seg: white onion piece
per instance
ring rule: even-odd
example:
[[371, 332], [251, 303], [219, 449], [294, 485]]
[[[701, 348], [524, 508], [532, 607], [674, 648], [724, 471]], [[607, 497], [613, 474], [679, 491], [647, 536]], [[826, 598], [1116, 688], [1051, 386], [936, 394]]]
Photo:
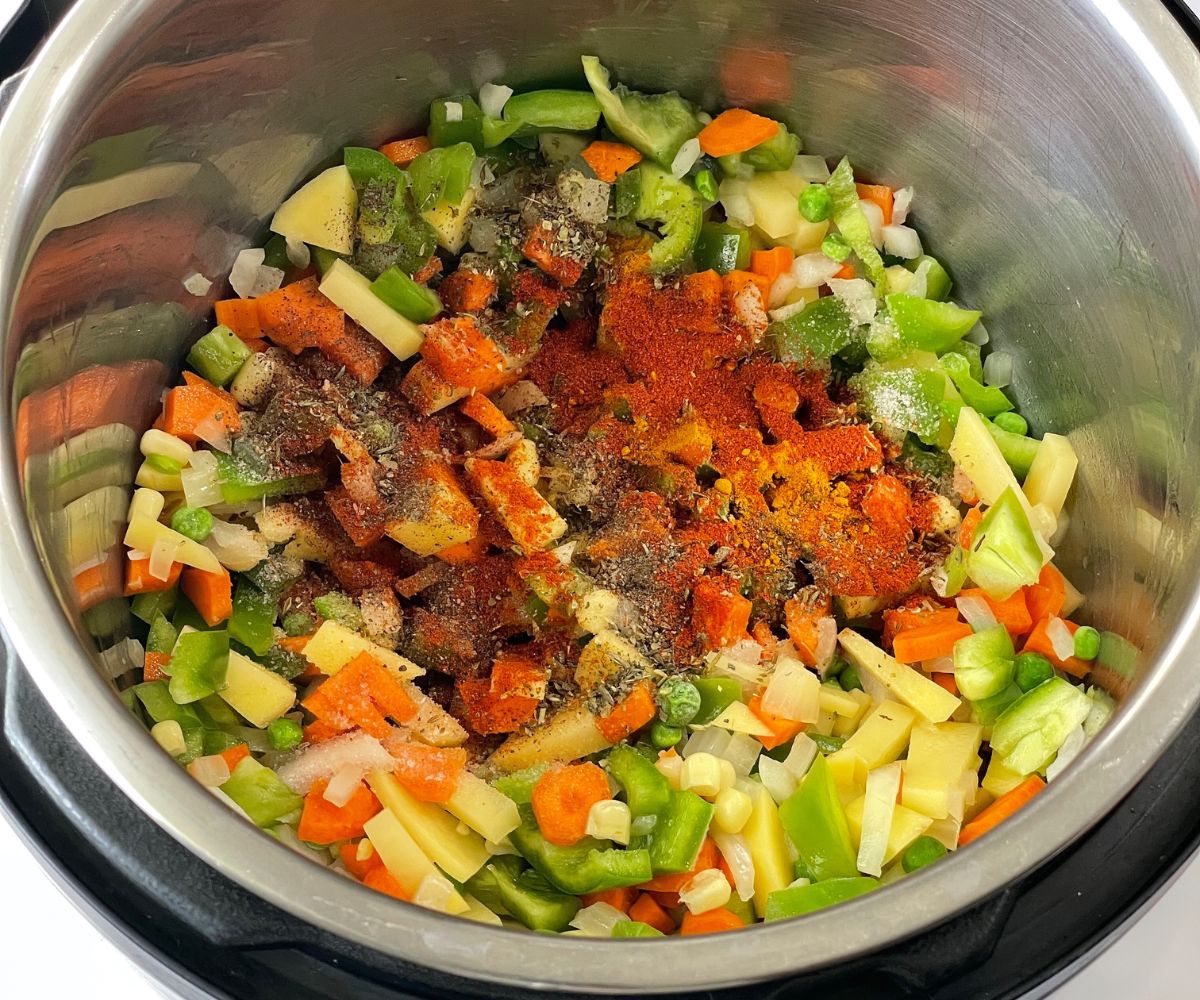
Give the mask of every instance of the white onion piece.
[[922, 671], [926, 673], [952, 673], [954, 669], [954, 662], [952, 656], [948, 655], [922, 661], [921, 666]]
[[824, 183], [830, 178], [830, 171], [824, 158], [813, 155], [798, 155], [790, 171], [812, 183]]
[[164, 581], [169, 579], [171, 570], [179, 550], [183, 543], [181, 539], [164, 536], [157, 538], [151, 550], [149, 558], [148, 573], [155, 579]]
[[759, 775], [762, 783], [777, 805], [789, 798], [797, 789], [797, 780], [790, 770], [784, 764], [769, 757], [763, 756], [759, 761]]
[[218, 787], [226, 782], [230, 776], [230, 770], [224, 758], [218, 754], [197, 757], [187, 765], [186, 769], [189, 774], [202, 785], [206, 787]]
[[743, 639], [721, 651], [725, 655], [739, 662], [749, 664], [757, 664], [761, 661], [763, 654], [763, 646], [752, 639]]
[[701, 149], [698, 137], [693, 137], [682, 144], [674, 158], [671, 165], [671, 171], [674, 177], [683, 178], [701, 156]]
[[348, 764], [336, 772], [327, 784], [322, 797], [337, 808], [344, 807], [354, 795], [359, 787], [364, 773], [360, 767], [354, 764]]
[[890, 254], [906, 259], [914, 259], [921, 256], [923, 252], [920, 238], [916, 231], [906, 226], [895, 224], [882, 226], [882, 240], [884, 249]]
[[968, 342], [981, 346], [985, 345], [990, 341], [990, 336], [984, 324], [980, 321], [965, 335], [963, 339]]
[[479, 105], [485, 116], [494, 119], [501, 118], [504, 106], [514, 93], [513, 88], [507, 86], [494, 84], [489, 82], [482, 85], [479, 92]]
[[783, 762], [784, 766], [789, 770], [797, 781], [801, 780], [808, 772], [815, 760], [818, 749], [816, 743], [811, 739], [801, 735], [794, 740], [787, 756]]
[[[807, 299], [802, 298], [795, 302], [778, 307], [769, 311], [768, 315], [771, 322], [778, 322], [786, 319], [803, 311], [810, 303]], [[811, 290], [815, 299], [818, 289], [814, 286]]]
[[768, 303], [771, 309], [776, 309], [783, 305], [787, 297], [798, 285], [796, 278], [789, 272], [785, 272], [777, 277], [770, 287]]
[[863, 212], [870, 228], [872, 242], [877, 249], [882, 248], [883, 242], [884, 214], [881, 207], [873, 201], [860, 199], [859, 206]]
[[1070, 732], [1058, 752], [1054, 760], [1048, 767], [1046, 771], [1046, 778], [1048, 782], [1053, 781], [1079, 754], [1085, 746], [1087, 739], [1084, 727], [1081, 725]]
[[857, 859], [857, 866], [860, 872], [877, 877], [881, 875], [901, 780], [901, 764], [897, 762], [870, 771], [867, 776], [860, 843]]
[[268, 557], [268, 547], [265, 539], [259, 532], [243, 526], [218, 519], [214, 519], [212, 531], [203, 543], [227, 569], [243, 572], [253, 568]]
[[959, 612], [975, 633], [998, 624], [997, 620], [989, 605], [981, 597], [973, 596], [961, 596], [956, 598], [955, 602]]
[[854, 322], [861, 325], [869, 324], [877, 312], [877, 302], [873, 286], [864, 278], [843, 279], [831, 278], [826, 283], [834, 295], [842, 300], [846, 305]]
[[807, 669], [800, 660], [780, 658], [762, 695], [762, 707], [765, 712], [793, 721], [811, 724], [818, 721], [820, 712], [819, 702], [820, 684], [818, 676]]
[[559, 546], [552, 550], [551, 553], [561, 565], [567, 566], [571, 563], [578, 541], [572, 541]]
[[714, 824], [709, 830], [734, 879], [734, 889], [742, 901], [749, 901], [754, 894], [755, 867], [749, 847], [744, 837], [740, 834], [731, 834], [720, 830]]
[[731, 735], [728, 731], [715, 726], [709, 726], [704, 729], [694, 732], [680, 753], [685, 760], [697, 753], [706, 752], [722, 758], [726, 749], [730, 742]]
[[798, 256], [793, 263], [791, 273], [798, 287], [810, 288], [819, 286], [829, 281], [841, 268], [842, 264], [819, 252], [815, 252]]
[[305, 268], [310, 264], [311, 254], [309, 247], [304, 241], [290, 237], [285, 239], [285, 252], [290, 263], [297, 268]]
[[97, 655], [104, 674], [108, 679], [115, 679], [134, 669], [140, 670], [144, 667], [145, 651], [142, 643], [135, 639], [125, 638]]
[[545, 394], [533, 381], [523, 380], [518, 382], [500, 394], [495, 400], [497, 406], [507, 417], [538, 406], [546, 405], [549, 401]]
[[1066, 660], [1074, 656], [1074, 637], [1063, 619], [1058, 617], [1051, 617], [1047, 623], [1046, 631], [1047, 637], [1050, 641], [1056, 657], [1060, 660]]
[[826, 616], [819, 619], [817, 623], [817, 641], [814, 655], [818, 672], [822, 678], [832, 662], [837, 647], [837, 622], [832, 616]]
[[902, 225], [906, 223], [908, 214], [914, 194], [913, 186], [906, 186], [895, 191], [893, 199], [892, 221], [893, 225]]
[[395, 760], [377, 739], [359, 730], [312, 746], [299, 752], [276, 770], [279, 778], [298, 794], [306, 794], [317, 780], [330, 778], [349, 765], [359, 767], [364, 773], [376, 769], [391, 771], [395, 768]]
[[459, 102], [445, 101], [444, 106], [445, 120], [448, 122], [461, 122], [463, 118], [463, 105]]
[[763, 748], [760, 742], [747, 734], [741, 733], [732, 733], [721, 754], [721, 758], [728, 761], [733, 765], [735, 773], [742, 778], [748, 776], [756, 763]]
[[204, 296], [210, 291], [213, 282], [198, 272], [190, 272], [182, 281], [183, 287], [191, 294], [195, 296]]
[[204, 450], [197, 450], [192, 457], [190, 466], [182, 470], [180, 475], [185, 501], [189, 507], [208, 507], [222, 502], [217, 461], [211, 452]]
[[628, 920], [628, 916], [620, 910], [607, 903], [597, 902], [579, 910], [570, 922], [571, 926], [590, 936], [609, 938], [616, 924]]
[[248, 248], [242, 250], [235, 259], [229, 278], [231, 286], [236, 294], [244, 298], [249, 296], [256, 282], [259, 268], [263, 266], [266, 251], [262, 248]]
[[999, 351], [989, 354], [983, 361], [983, 372], [984, 380], [988, 385], [999, 388], [1003, 388], [1011, 384], [1013, 368], [1013, 357], [1006, 352]]
[[737, 187], [723, 182], [721, 193], [721, 202], [728, 222], [735, 224], [749, 226], [754, 225], [754, 211], [748, 195], [743, 189], [744, 185]]
[[928, 293], [928, 275], [932, 267], [931, 261], [925, 260], [920, 263], [914, 272], [905, 294], [918, 298], [926, 298]]
[[230, 453], [230, 440], [228, 431], [223, 422], [217, 420], [210, 415], [197, 422], [194, 429], [195, 435], [201, 440], [208, 444], [216, 450], [226, 454]]

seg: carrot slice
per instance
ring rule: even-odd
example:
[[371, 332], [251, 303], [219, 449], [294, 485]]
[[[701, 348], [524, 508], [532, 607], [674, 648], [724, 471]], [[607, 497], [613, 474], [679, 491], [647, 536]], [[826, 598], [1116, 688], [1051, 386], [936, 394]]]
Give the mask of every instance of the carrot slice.
[[1060, 571], [1048, 562], [1042, 569], [1038, 582], [1025, 588], [1026, 603], [1032, 621], [1039, 621], [1044, 618], [1060, 615], [1065, 603], [1065, 579]]
[[407, 166], [420, 155], [432, 149], [430, 141], [426, 136], [421, 135], [405, 139], [395, 140], [377, 148], [381, 153], [398, 166], [403, 168]]
[[959, 530], [959, 543], [962, 548], [969, 550], [972, 545], [976, 529], [982, 518], [982, 510], [977, 506], [971, 508], [962, 519]]
[[381, 808], [379, 801], [367, 786], [360, 781], [350, 799], [342, 806], [337, 806], [324, 797], [328, 781], [316, 781], [305, 797], [297, 834], [301, 840], [315, 844], [327, 844], [363, 836], [363, 824], [377, 814]]
[[[1072, 655], [1065, 659], [1060, 659], [1055, 652], [1047, 630], [1050, 619], [1049, 615], [1037, 623], [1026, 639], [1022, 652], [1034, 652], [1042, 654], [1056, 667], [1076, 677], [1084, 677], [1091, 670], [1091, 663], [1079, 659]], [[1073, 636], [1080, 626], [1067, 620], [1064, 624]]]
[[402, 901], [411, 901], [411, 896], [402, 885], [381, 863], [378, 867], [372, 868], [363, 879], [363, 884], [377, 891]]
[[717, 157], [744, 152], [773, 138], [779, 131], [779, 122], [743, 109], [734, 108], [724, 111], [702, 129], [698, 137], [702, 151], [708, 155]]
[[163, 667], [170, 661], [170, 654], [163, 652], [147, 652], [144, 659], [143, 674], [143, 681], [148, 682], [160, 679], [167, 675]]
[[949, 693], [957, 697], [959, 693], [954, 675], [953, 673], [945, 672], [938, 672], [931, 675], [932, 680]]
[[340, 727], [328, 722], [317, 720], [304, 727], [303, 732], [305, 742], [309, 744], [317, 744], [333, 738], [341, 734], [344, 730]]
[[262, 336], [294, 354], [335, 340], [342, 334], [345, 323], [345, 313], [319, 292], [319, 280], [314, 276], [290, 284], [255, 299]]
[[873, 202], [881, 208], [885, 225], [891, 224], [893, 215], [893, 206], [894, 198], [892, 189], [884, 185], [857, 183], [856, 188], [860, 200]]
[[229, 619], [232, 613], [232, 583], [230, 573], [223, 568], [220, 573], [204, 571], [193, 567], [187, 567], [182, 574], [181, 588], [208, 626], [214, 626]]
[[343, 843], [339, 848], [339, 854], [344, 865], [351, 874], [360, 880], [364, 880], [369, 873], [383, 865], [378, 853], [373, 850], [365, 860], [359, 860], [358, 851], [360, 842]]
[[259, 319], [258, 304], [256, 299], [239, 299], [219, 300], [214, 307], [217, 322], [229, 328], [236, 336], [245, 341], [259, 340], [264, 336]]
[[179, 562], [172, 563], [167, 580], [162, 580], [149, 574], [149, 557], [137, 559], [127, 559], [124, 596], [132, 596], [137, 594], [169, 590], [178, 583], [183, 566]]
[[396, 732], [384, 716], [389, 716], [402, 724], [417, 715], [417, 706], [398, 680], [386, 670], [380, 662], [366, 653], [360, 653], [325, 682], [304, 700], [303, 706], [319, 719], [343, 731], [356, 727], [381, 740]]
[[478, 312], [487, 308], [496, 298], [498, 287], [496, 280], [491, 276], [466, 268], [460, 268], [443, 279], [438, 288], [438, 293], [446, 310], [453, 313]]
[[840, 268], [832, 277], [843, 280], [851, 280], [857, 277], [857, 273], [854, 266], [851, 262], [847, 261]]
[[589, 145], [582, 151], [581, 156], [599, 179], [611, 184], [622, 174], [626, 172], [641, 161], [643, 155], [631, 146], [621, 143], [596, 140]]
[[714, 650], [728, 647], [745, 637], [753, 604], [738, 592], [733, 581], [727, 576], [702, 578], [696, 585], [693, 591], [692, 627], [697, 636], [704, 636], [706, 650]]
[[611, 743], [616, 743], [653, 721], [657, 712], [654, 689], [650, 683], [645, 681], [640, 683], [606, 715], [596, 720], [596, 724], [602, 735]]
[[955, 644], [958, 640], [972, 634], [972, 627], [965, 622], [956, 621], [943, 624], [936, 623], [907, 629], [896, 635], [893, 644], [893, 656], [901, 663], [910, 664], [951, 655]]
[[752, 271], [732, 270], [722, 277], [723, 287], [729, 298], [734, 299], [748, 286], [752, 285], [758, 288], [765, 306], [768, 300], [772, 281], [762, 274]]
[[676, 925], [667, 912], [655, 899], [652, 895], [641, 893], [630, 906], [627, 913], [630, 919], [645, 923], [666, 935], [675, 932]]
[[172, 388], [167, 394], [163, 410], [163, 430], [180, 438], [193, 446], [201, 440], [195, 431], [208, 421], [218, 425], [231, 435], [241, 430], [241, 420], [236, 401], [233, 396], [190, 372], [184, 372], [185, 385]]
[[762, 692], [758, 691], [749, 702], [748, 706], [757, 718], [772, 731], [770, 736], [760, 735], [756, 737], [765, 749], [769, 750], [782, 745], [793, 738], [805, 728], [805, 724], [766, 712], [762, 707]]
[[719, 908], [700, 914], [686, 913], [683, 918], [679, 932], [681, 936], [689, 936], [716, 933], [740, 929], [746, 926], [741, 918], [725, 908]]
[[389, 751], [396, 760], [395, 777], [416, 799], [429, 802], [446, 802], [452, 797], [466, 768], [467, 754], [463, 747], [440, 748], [409, 742], [390, 744]]
[[628, 915], [632, 904], [637, 893], [633, 887], [622, 887], [582, 895], [583, 905], [588, 906], [598, 902], [603, 902]]
[[907, 629], [936, 624], [947, 624], [959, 620], [959, 614], [956, 607], [940, 608], [935, 609], [921, 608], [895, 608], [883, 612], [884, 627], [881, 636], [884, 646], [891, 646], [896, 636]]
[[1046, 787], [1045, 781], [1036, 774], [1030, 776], [1017, 786], [988, 806], [969, 823], [961, 827], [958, 844], [961, 848], [989, 831], [1023, 807]]
[[485, 333], [473, 316], [461, 315], [440, 320], [424, 327], [426, 336], [421, 348], [422, 358], [450, 385], [486, 393], [499, 387], [509, 381], [507, 359], [496, 343]]
[[491, 680], [484, 678], [463, 678], [457, 682], [456, 689], [464, 704], [467, 724], [477, 733], [483, 735], [513, 732], [534, 718], [540, 703], [540, 698], [492, 691]]
[[808, 666], [815, 667], [817, 663], [817, 650], [819, 639], [820, 620], [830, 615], [832, 606], [830, 598], [826, 597], [816, 602], [805, 602], [793, 597], [784, 604], [785, 627], [789, 638], [803, 663]]
[[790, 247], [780, 246], [769, 249], [752, 251], [750, 271], [766, 278], [771, 286], [782, 275], [790, 272], [794, 259], [794, 252]]
[[564, 287], [570, 287], [576, 284], [581, 276], [585, 267], [584, 262], [569, 256], [555, 253], [556, 230], [546, 228], [541, 225], [535, 225], [529, 232], [522, 247], [522, 253], [529, 260]]
[[231, 773], [237, 765], [243, 759], [249, 756], [249, 748], [247, 743], [240, 743], [236, 745], [220, 752], [220, 755], [225, 762]]
[[564, 766], [547, 771], [533, 787], [531, 805], [540, 830], [548, 842], [562, 846], [572, 846], [585, 836], [589, 811], [594, 804], [612, 797], [605, 772], [594, 762]]
[[460, 406], [462, 412], [495, 438], [500, 438], [516, 429], [514, 425], [489, 397], [481, 393], [474, 393], [463, 400]]

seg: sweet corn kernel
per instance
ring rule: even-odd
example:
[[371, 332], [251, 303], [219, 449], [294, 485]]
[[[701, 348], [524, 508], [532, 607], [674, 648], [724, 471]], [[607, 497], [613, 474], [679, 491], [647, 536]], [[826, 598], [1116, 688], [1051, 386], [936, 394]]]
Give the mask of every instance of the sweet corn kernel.
[[672, 789], [678, 791], [681, 787], [682, 770], [684, 761], [677, 753], [661, 754], [654, 767], [666, 778]]
[[724, 791], [732, 788], [736, 782], [737, 778], [737, 774], [732, 762], [722, 757], [718, 759], [718, 765], [720, 769], [720, 787], [719, 791]]
[[684, 761], [680, 777], [680, 785], [682, 789], [691, 791], [706, 798], [716, 797], [722, 789], [721, 760], [710, 753], [700, 752], [687, 757]]
[[594, 803], [588, 813], [586, 829], [587, 834], [598, 839], [610, 840], [622, 845], [628, 845], [630, 838], [632, 817], [630, 809], [626, 803], [610, 799]]
[[749, 819], [753, 809], [753, 802], [746, 793], [736, 788], [726, 788], [719, 793], [715, 800], [714, 821], [719, 830], [731, 834], [739, 833]]
[[156, 724], [150, 729], [150, 734], [162, 749], [172, 756], [178, 756], [184, 753], [187, 748], [185, 738], [180, 724], [174, 720], [167, 720]]
[[717, 869], [706, 869], [699, 872], [689, 880], [679, 892], [679, 900], [692, 914], [701, 914], [724, 906], [731, 898], [731, 887], [723, 873]]

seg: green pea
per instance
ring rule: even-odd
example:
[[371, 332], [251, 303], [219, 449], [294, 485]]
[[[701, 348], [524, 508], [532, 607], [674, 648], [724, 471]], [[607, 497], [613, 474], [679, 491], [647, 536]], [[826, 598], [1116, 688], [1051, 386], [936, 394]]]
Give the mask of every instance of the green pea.
[[848, 663], [840, 672], [837, 678], [838, 682], [844, 691], [848, 691], [863, 688], [857, 667], [853, 664]]
[[844, 238], [837, 234], [830, 234], [824, 238], [821, 244], [821, 251], [824, 255], [837, 262], [843, 262], [850, 256], [851, 248]]
[[1079, 659], [1087, 661], [1094, 660], [1099, 654], [1101, 643], [1100, 633], [1094, 628], [1090, 626], [1082, 626], [1074, 633], [1074, 655]]
[[992, 422], [1001, 429], [1017, 435], [1026, 435], [1029, 429], [1027, 421], [1018, 413], [1010, 411], [998, 414], [992, 418]]
[[827, 188], [823, 185], [811, 184], [799, 194], [799, 212], [809, 223], [818, 223], [828, 219], [832, 211], [832, 199]]
[[696, 686], [685, 680], [678, 678], [669, 678], [660, 685], [657, 694], [659, 714], [663, 722], [672, 727], [685, 726], [694, 719], [699, 711], [701, 703], [701, 695]]
[[708, 169], [703, 169], [694, 178], [695, 186], [698, 192], [706, 201], [715, 202], [719, 200], [719, 189], [713, 172]]
[[188, 538], [201, 543], [208, 537], [212, 530], [214, 522], [213, 516], [206, 508], [194, 508], [185, 506], [180, 508], [173, 513], [170, 523], [171, 528]]
[[1022, 692], [1027, 692], [1055, 676], [1055, 669], [1049, 660], [1044, 656], [1035, 652], [1025, 652], [1018, 655], [1015, 659], [1015, 681]]
[[313, 630], [313, 619], [302, 611], [292, 611], [283, 616], [281, 626], [285, 634], [290, 637], [296, 637], [310, 634]]
[[669, 725], [661, 720], [655, 720], [650, 728], [649, 737], [652, 746], [661, 750], [666, 750], [675, 746], [683, 739], [685, 732], [682, 726]]
[[904, 871], [911, 873], [936, 861], [948, 853], [946, 846], [935, 838], [926, 835], [920, 837], [909, 846], [902, 855], [901, 862]]
[[289, 751], [296, 748], [303, 741], [303, 731], [301, 726], [293, 720], [288, 718], [280, 718], [271, 722], [267, 728], [267, 735], [272, 748], [278, 751]]

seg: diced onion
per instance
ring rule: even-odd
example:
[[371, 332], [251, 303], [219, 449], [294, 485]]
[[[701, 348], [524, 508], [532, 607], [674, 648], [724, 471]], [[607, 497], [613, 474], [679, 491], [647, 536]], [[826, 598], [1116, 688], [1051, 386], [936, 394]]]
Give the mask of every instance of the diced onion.
[[[772, 322], [778, 322], [786, 319], [803, 311], [810, 303], [804, 297], [797, 301], [781, 306], [775, 309], [770, 310], [768, 314], [769, 318]], [[811, 290], [815, 298], [817, 290], [814, 286]]]
[[733, 224], [750, 226], [754, 224], [754, 211], [744, 182], [728, 178], [721, 183], [720, 198], [727, 220]]
[[683, 178], [701, 156], [701, 149], [698, 137], [693, 137], [682, 144], [671, 163], [671, 173], [677, 178]]
[[471, 248], [480, 253], [490, 253], [498, 245], [500, 233], [497, 220], [489, 215], [475, 214], [470, 223], [469, 241]]
[[841, 263], [833, 260], [822, 253], [816, 252], [798, 256], [793, 263], [791, 273], [798, 287], [816, 287], [826, 283], [841, 269]]
[[231, 448], [229, 433], [223, 422], [217, 420], [210, 415], [197, 422], [194, 429], [194, 433], [198, 438], [211, 446], [214, 450], [228, 454]]
[[463, 119], [463, 105], [459, 102], [446, 101], [444, 104], [445, 122], [461, 122]]
[[250, 570], [267, 558], [268, 548], [265, 538], [258, 532], [244, 526], [220, 520], [214, 519], [212, 531], [203, 543], [227, 569], [242, 572]]
[[820, 681], [816, 674], [809, 671], [800, 660], [781, 658], [777, 663], [762, 695], [762, 707], [765, 712], [791, 721], [809, 724], [815, 723], [819, 716], [819, 697]]
[[556, 188], [564, 204], [581, 222], [597, 225], [604, 223], [607, 218], [610, 195], [610, 185], [599, 179], [584, 176], [579, 170], [564, 170], [557, 179]]
[[1013, 368], [1013, 358], [1008, 352], [998, 351], [990, 354], [984, 359], [983, 366], [984, 380], [988, 385], [1003, 389], [1011, 383]]
[[824, 158], [813, 155], [798, 155], [790, 171], [812, 183], [824, 183], [830, 178], [830, 171]]
[[625, 913], [608, 903], [597, 902], [579, 910], [571, 920], [569, 925], [591, 936], [609, 938], [615, 925], [629, 919]]
[[724, 655], [739, 662], [749, 664], [757, 664], [761, 661], [763, 652], [763, 645], [751, 639], [743, 639], [723, 650]]
[[755, 689], [767, 681], [768, 669], [756, 661], [752, 662], [730, 655], [730, 649], [708, 657], [708, 673], [713, 676], [729, 677], [738, 681], [746, 690]]
[[918, 265], [905, 293], [916, 298], [926, 298], [928, 293], [928, 275], [933, 266], [930, 260], [924, 260]]
[[496, 405], [507, 417], [535, 407], [546, 405], [549, 401], [545, 394], [533, 381], [523, 380], [518, 382], [500, 394], [495, 401]]
[[444, 913], [448, 911], [449, 904], [456, 894], [455, 888], [445, 876], [436, 872], [430, 872], [423, 877], [413, 896], [413, 903], [431, 910]]
[[882, 240], [884, 249], [891, 255], [907, 259], [914, 259], [921, 256], [923, 252], [919, 235], [916, 231], [906, 226], [895, 224], [882, 226]]
[[989, 334], [984, 324], [980, 321], [965, 335], [963, 339], [968, 342], [981, 346], [985, 345], [989, 342], [990, 338]]
[[1046, 781], [1054, 781], [1057, 777], [1079, 754], [1085, 746], [1087, 739], [1084, 727], [1081, 725], [1070, 732], [1058, 752], [1054, 760], [1048, 767], [1046, 771]]
[[877, 249], [882, 248], [883, 242], [884, 217], [882, 208], [874, 202], [860, 199], [859, 204], [866, 218], [870, 229], [872, 242]]
[[351, 763], [343, 767], [335, 773], [328, 783], [323, 794], [323, 798], [337, 808], [343, 807], [348, 803], [360, 786], [364, 771], [358, 765]]
[[893, 200], [892, 221], [893, 225], [905, 225], [913, 197], [914, 191], [913, 186], [906, 186], [895, 191]]
[[921, 666], [922, 671], [928, 674], [935, 673], [952, 673], [954, 669], [953, 657], [948, 655], [922, 661]]
[[784, 765], [797, 781], [801, 780], [807, 773], [815, 759], [818, 749], [816, 743], [812, 740], [802, 735], [794, 740], [787, 756], [783, 762]]
[[785, 272], [777, 277], [770, 287], [768, 303], [771, 309], [776, 309], [784, 305], [786, 298], [798, 285], [796, 278], [789, 272]]
[[183, 287], [191, 294], [195, 296], [204, 296], [210, 291], [213, 282], [198, 272], [190, 272], [182, 281]]
[[710, 829], [710, 834], [713, 838], [734, 880], [734, 888], [741, 900], [748, 901], [752, 899], [754, 894], [755, 866], [748, 844], [743, 835], [726, 833], [713, 825]]
[[760, 742], [747, 734], [739, 733], [733, 733], [719, 756], [730, 762], [734, 769], [736, 775], [743, 777], [748, 776], [756, 763], [763, 748]]
[[873, 286], [865, 279], [860, 278], [846, 279], [830, 278], [826, 283], [834, 295], [845, 303], [850, 313], [852, 321], [861, 325], [869, 324], [877, 312], [877, 302]]
[[149, 575], [158, 580], [165, 581], [169, 579], [172, 567], [183, 541], [177, 537], [164, 535], [157, 538], [150, 552], [148, 568]]
[[220, 754], [198, 757], [188, 764], [186, 768], [189, 774], [202, 785], [206, 787], [218, 787], [226, 782], [230, 776], [230, 770], [227, 763]]
[[493, 119], [501, 118], [504, 106], [514, 93], [513, 88], [507, 86], [494, 84], [489, 82], [482, 85], [479, 92], [479, 104], [484, 115]]
[[997, 620], [991, 608], [983, 598], [976, 596], [958, 596], [955, 601], [959, 612], [970, 626], [974, 632], [978, 632], [997, 624]]
[[832, 662], [837, 646], [837, 622], [832, 616], [825, 616], [817, 620], [817, 642], [814, 651], [815, 665], [822, 678]]
[[248, 298], [265, 294], [280, 288], [285, 272], [277, 268], [264, 266], [265, 250], [261, 248], [246, 248], [239, 253], [230, 272], [230, 285], [239, 297]]
[[99, 653], [98, 658], [104, 673], [109, 679], [115, 679], [135, 669], [140, 670], [144, 667], [145, 651], [141, 642], [130, 637], [119, 641], [109, 648]]
[[556, 547], [551, 553], [560, 564], [565, 566], [571, 563], [577, 545], [577, 541], [572, 541]]
[[780, 804], [794, 793], [797, 787], [797, 779], [784, 764], [769, 757], [765, 756], [759, 759], [759, 775], [762, 783], [772, 797], [776, 804]]
[[1060, 660], [1066, 660], [1074, 656], [1074, 636], [1062, 618], [1052, 617], [1047, 621], [1046, 634], [1052, 646], [1055, 656]]
[[311, 253], [309, 247], [304, 241], [290, 237], [285, 239], [285, 252], [290, 263], [297, 268], [307, 268], [311, 259]]
[[692, 734], [682, 751], [682, 757], [686, 759], [698, 753], [708, 753], [722, 758], [731, 738], [729, 731], [713, 726], [701, 730], [697, 731]]
[[200, 450], [193, 454], [190, 466], [182, 470], [180, 475], [185, 501], [189, 507], [207, 507], [223, 502], [218, 475], [218, 467], [216, 458], [211, 452]]
[[276, 770], [279, 778], [297, 794], [306, 794], [317, 780], [330, 778], [348, 766], [359, 767], [363, 773], [376, 769], [391, 771], [395, 766], [395, 760], [377, 739], [362, 732], [355, 732], [319, 743], [299, 752]]
[[881, 875], [901, 780], [901, 766], [899, 762], [871, 770], [867, 776], [860, 843], [857, 861], [859, 872], [876, 877]]

